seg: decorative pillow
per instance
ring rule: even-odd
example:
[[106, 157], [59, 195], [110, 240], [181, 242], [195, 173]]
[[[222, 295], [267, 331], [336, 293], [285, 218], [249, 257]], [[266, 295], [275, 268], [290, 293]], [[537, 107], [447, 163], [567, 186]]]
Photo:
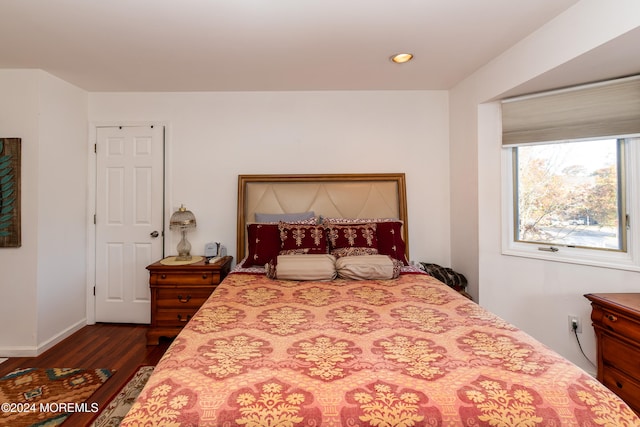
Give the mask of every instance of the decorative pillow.
[[248, 254], [246, 262], [247, 265], [261, 265], [263, 266], [278, 255], [280, 250], [280, 240], [278, 224], [248, 224], [247, 231], [248, 238], [247, 242], [248, 246]]
[[369, 256], [350, 256], [342, 257], [337, 259], [335, 265], [338, 277], [346, 279], [357, 280], [383, 280], [394, 279], [399, 276], [401, 267], [401, 262], [393, 259], [386, 255], [371, 255]]
[[[263, 266], [279, 254], [281, 247], [279, 228], [279, 222], [274, 223], [253, 223], [247, 225], [247, 258], [245, 262], [246, 266], [256, 265]], [[315, 224], [316, 220], [314, 216], [312, 218], [295, 223], [304, 224]]]
[[313, 223], [316, 223], [315, 213], [312, 211], [307, 211], [309, 212], [291, 213], [274, 214], [262, 213], [255, 213], [256, 222], [263, 223], [272, 223], [287, 222], [291, 223], [296, 222], [312, 219], [314, 219]]
[[387, 221], [377, 223], [378, 252], [381, 254], [387, 255], [402, 262], [405, 265], [410, 265], [406, 257], [406, 245], [403, 239], [402, 230], [402, 221]]
[[376, 255], [379, 253], [377, 249], [373, 248], [359, 247], [346, 247], [344, 248], [338, 248], [330, 250], [330, 253], [337, 258], [348, 256], [357, 256], [372, 255]]
[[350, 224], [354, 225], [376, 223], [377, 248], [379, 254], [388, 255], [393, 258], [399, 260], [405, 265], [409, 265], [406, 255], [406, 244], [404, 241], [402, 231], [403, 221], [393, 218], [329, 218], [323, 218], [323, 224], [327, 227], [334, 225], [339, 225]]
[[335, 257], [328, 254], [313, 254], [309, 255], [279, 255], [267, 265], [267, 276], [273, 279], [307, 281], [311, 280], [318, 281], [329, 281], [335, 279], [337, 275], [335, 268]]
[[280, 255], [291, 254], [324, 254], [328, 253], [326, 236], [322, 226], [315, 226], [291, 223], [280, 222], [279, 227], [279, 235], [281, 244], [280, 249]]
[[338, 225], [332, 224], [327, 227], [327, 237], [330, 243], [331, 253], [337, 256], [344, 256], [342, 249], [346, 248], [351, 249], [359, 248], [358, 252], [369, 254], [378, 254], [378, 243], [375, 223], [370, 224]]

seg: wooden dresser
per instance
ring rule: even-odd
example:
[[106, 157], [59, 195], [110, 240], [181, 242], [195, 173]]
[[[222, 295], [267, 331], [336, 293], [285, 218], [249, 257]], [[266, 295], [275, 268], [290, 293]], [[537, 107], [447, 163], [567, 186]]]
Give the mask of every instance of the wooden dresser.
[[600, 293], [584, 295], [592, 303], [592, 312], [591, 316], [597, 339], [597, 360], [598, 368], [597, 379], [624, 400], [635, 412], [640, 414], [640, 293]]
[[147, 345], [157, 345], [160, 337], [175, 337], [201, 306], [229, 272], [232, 260], [231, 256], [220, 258], [216, 263], [207, 264], [204, 259], [192, 264], [182, 265], [165, 265], [159, 261], [146, 267], [150, 273], [149, 281], [151, 292], [151, 324], [147, 334]]

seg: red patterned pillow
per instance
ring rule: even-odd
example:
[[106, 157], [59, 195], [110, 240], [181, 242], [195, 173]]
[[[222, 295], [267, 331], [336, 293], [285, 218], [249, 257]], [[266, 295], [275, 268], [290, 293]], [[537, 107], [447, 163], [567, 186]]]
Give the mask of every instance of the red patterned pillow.
[[378, 254], [378, 242], [376, 230], [377, 226], [374, 222], [369, 224], [355, 224], [343, 225], [331, 224], [327, 226], [327, 235], [332, 253], [335, 251], [338, 257], [344, 248], [352, 250], [352, 249], [357, 248], [364, 253], [371, 254]]
[[401, 261], [404, 265], [409, 265], [406, 255], [406, 244], [403, 238], [402, 230], [403, 222], [397, 219], [391, 218], [323, 218], [323, 223], [327, 227], [350, 224], [349, 225], [367, 224], [376, 223], [377, 248], [379, 254], [387, 255], [393, 258]]
[[380, 254], [387, 255], [402, 262], [405, 265], [410, 265], [406, 257], [406, 245], [403, 239], [402, 230], [402, 222], [398, 221], [388, 221], [377, 223], [378, 250]]
[[281, 222], [279, 225], [280, 255], [289, 254], [324, 254], [328, 253], [326, 236], [322, 226], [285, 223]]
[[253, 265], [258, 265], [263, 266], [278, 255], [280, 250], [280, 240], [278, 224], [265, 224], [259, 223], [257, 224], [249, 224], [247, 227], [248, 241], [248, 256], [246, 262], [246, 266]]
[[331, 255], [338, 258], [349, 256], [378, 255], [379, 254], [378, 249], [374, 248], [360, 247], [345, 247], [343, 248], [335, 248], [330, 250]]
[[[247, 225], [247, 249], [248, 255], [244, 267], [255, 265], [263, 266], [279, 254], [281, 245], [278, 226], [280, 222], [272, 222], [268, 223], [251, 223]], [[306, 220], [291, 222], [297, 224], [316, 224], [317, 218], [313, 217]]]

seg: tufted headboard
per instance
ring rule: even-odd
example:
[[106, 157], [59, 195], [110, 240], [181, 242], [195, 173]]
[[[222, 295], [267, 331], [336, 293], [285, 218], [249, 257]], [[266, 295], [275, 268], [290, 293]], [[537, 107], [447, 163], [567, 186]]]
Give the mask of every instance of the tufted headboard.
[[289, 175], [238, 175], [237, 240], [237, 262], [246, 256], [246, 225], [255, 221], [255, 213], [281, 214], [312, 211], [317, 215], [325, 217], [358, 218], [396, 218], [403, 221], [403, 238], [407, 245], [408, 253], [408, 228], [405, 177], [404, 173], [385, 173], [381, 174], [311, 174]]

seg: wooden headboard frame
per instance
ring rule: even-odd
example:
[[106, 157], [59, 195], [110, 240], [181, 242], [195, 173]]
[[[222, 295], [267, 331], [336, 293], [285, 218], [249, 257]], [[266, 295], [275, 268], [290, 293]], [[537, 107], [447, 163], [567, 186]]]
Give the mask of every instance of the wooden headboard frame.
[[237, 236], [237, 262], [241, 261], [246, 253], [246, 227], [248, 223], [255, 222], [255, 213], [292, 213], [312, 211], [317, 215], [328, 217], [361, 218], [397, 218], [403, 221], [403, 238], [407, 245], [407, 259], [409, 259], [408, 248], [408, 227], [405, 173], [384, 173], [380, 174], [308, 174], [286, 175], [238, 175]]

